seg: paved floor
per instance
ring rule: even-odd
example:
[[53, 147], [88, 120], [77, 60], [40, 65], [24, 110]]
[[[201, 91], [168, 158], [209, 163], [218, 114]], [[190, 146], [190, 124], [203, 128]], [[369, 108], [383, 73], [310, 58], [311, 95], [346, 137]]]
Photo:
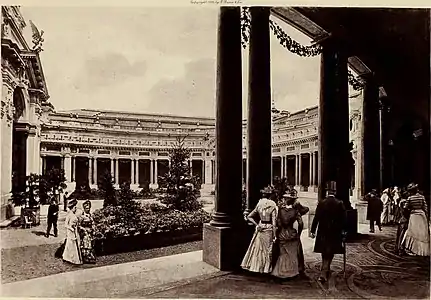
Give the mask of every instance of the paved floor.
[[341, 255], [336, 256], [332, 266], [333, 274], [330, 281], [326, 285], [322, 285], [316, 281], [320, 264], [319, 256], [312, 252], [314, 241], [308, 238], [306, 232], [302, 237], [306, 259], [308, 279], [294, 279], [281, 284], [269, 278], [241, 273], [230, 273], [222, 272], [202, 262], [201, 251], [133, 262], [89, 269], [81, 269], [54, 275], [6, 284], [2, 285], [2, 296], [75, 297], [155, 298], [299, 298], [325, 298], [352, 299], [356, 298], [379, 299], [395, 298], [402, 299], [414, 298], [419, 299], [429, 297], [429, 258], [401, 257], [393, 254], [395, 228], [386, 227], [383, 231], [372, 235], [367, 235], [367, 226], [360, 225], [360, 231], [364, 233], [355, 241], [348, 244], [347, 253], [347, 268], [344, 276]]

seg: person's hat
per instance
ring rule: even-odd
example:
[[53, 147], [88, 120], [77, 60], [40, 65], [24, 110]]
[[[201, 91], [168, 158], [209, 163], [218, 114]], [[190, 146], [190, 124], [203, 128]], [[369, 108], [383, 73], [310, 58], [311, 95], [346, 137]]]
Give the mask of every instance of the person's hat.
[[418, 184], [412, 183], [410, 183], [407, 187], [407, 191], [414, 190], [412, 189], [417, 189], [418, 188]]
[[83, 202], [82, 207], [83, 205], [83, 208], [87, 207], [91, 208], [91, 204], [92, 205], [90, 200], [85, 200], [87, 201]]
[[378, 195], [376, 194], [378, 194], [376, 189], [371, 189], [370, 194]]
[[70, 209], [76, 206], [78, 202], [76, 199], [71, 199], [73, 200], [69, 200], [68, 205], [67, 205]]
[[336, 182], [334, 181], [329, 181], [326, 186], [326, 189], [327, 191], [336, 192]]
[[260, 192], [263, 194], [271, 194], [273, 193], [273, 189], [269, 184], [268, 186], [261, 190]]

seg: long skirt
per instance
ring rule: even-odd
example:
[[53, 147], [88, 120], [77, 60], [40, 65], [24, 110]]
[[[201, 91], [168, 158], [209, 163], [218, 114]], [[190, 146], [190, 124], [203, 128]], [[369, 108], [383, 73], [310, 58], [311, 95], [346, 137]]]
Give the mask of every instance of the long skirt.
[[96, 262], [96, 258], [95, 254], [94, 247], [93, 239], [91, 234], [87, 232], [82, 230], [81, 233], [81, 250], [83, 263], [94, 263]]
[[254, 234], [248, 249], [245, 255], [241, 264], [242, 268], [252, 272], [265, 273], [270, 273], [272, 269], [271, 260], [272, 262], [272, 245], [274, 236], [273, 235], [273, 230], [272, 226], [267, 226], [269, 227], [265, 228], [260, 232], [256, 230]]
[[406, 222], [402, 222], [398, 224], [397, 234], [396, 239], [395, 250], [397, 254], [403, 254], [404, 251], [402, 243], [403, 242], [403, 238], [407, 229], [408, 223]]
[[393, 221], [393, 215], [392, 208], [391, 204], [389, 204], [384, 206], [383, 211], [381, 214], [381, 224], [384, 225], [389, 223]]
[[285, 241], [280, 241], [280, 253], [271, 275], [281, 278], [290, 278], [295, 276], [299, 274], [299, 238], [294, 239]]
[[405, 234], [403, 238], [402, 244], [407, 253], [414, 254], [420, 256], [430, 256], [430, 239], [429, 228], [426, 216], [423, 210], [413, 210], [410, 215], [408, 227]]
[[63, 260], [64, 260], [70, 263], [79, 265], [83, 263], [82, 261], [82, 257], [81, 253], [79, 237], [78, 239], [66, 238], [65, 248], [64, 249], [63, 256]]

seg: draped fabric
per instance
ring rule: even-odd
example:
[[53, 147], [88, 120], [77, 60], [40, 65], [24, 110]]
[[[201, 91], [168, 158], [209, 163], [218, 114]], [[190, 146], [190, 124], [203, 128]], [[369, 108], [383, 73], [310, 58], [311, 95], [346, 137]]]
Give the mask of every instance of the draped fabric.
[[294, 228], [294, 224], [301, 216], [299, 211], [291, 206], [282, 206], [279, 211], [277, 222], [279, 227], [278, 237], [279, 241], [279, 255], [271, 275], [281, 278], [286, 278], [293, 277], [299, 274], [299, 237], [298, 231]]
[[383, 204], [383, 210], [381, 214], [381, 224], [384, 225], [389, 223], [393, 221], [394, 217], [393, 207], [393, 203], [392, 200], [388, 194], [387, 190], [386, 189], [383, 193], [382, 197], [381, 195], [381, 200]]
[[259, 223], [260, 231], [256, 228], [248, 249], [242, 261], [241, 267], [251, 272], [266, 273], [270, 273], [272, 269], [271, 263], [272, 259], [272, 248], [274, 236], [274, 224], [277, 217], [277, 207], [274, 201], [264, 198], [258, 201], [256, 208], [248, 215], [252, 217], [258, 215], [260, 219]]
[[93, 230], [94, 222], [92, 217], [90, 213], [84, 213], [79, 217], [79, 233], [81, 240], [81, 248], [82, 258], [84, 263], [95, 263], [96, 259], [94, 248]]
[[430, 256], [430, 235], [428, 222], [424, 210], [411, 210], [408, 226], [403, 239], [402, 244], [407, 253], [409, 253], [420, 256]]
[[63, 260], [64, 260], [73, 264], [82, 264], [82, 259], [80, 247], [80, 238], [78, 232], [78, 217], [70, 210], [66, 217], [65, 223], [66, 231], [66, 241], [64, 250], [63, 255]]

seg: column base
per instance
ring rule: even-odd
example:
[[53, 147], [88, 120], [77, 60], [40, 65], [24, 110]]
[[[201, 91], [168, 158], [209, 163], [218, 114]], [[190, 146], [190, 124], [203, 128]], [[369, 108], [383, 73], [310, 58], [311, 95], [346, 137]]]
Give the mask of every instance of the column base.
[[351, 209], [346, 211], [347, 215], [347, 227], [346, 229], [348, 238], [356, 236], [358, 233], [358, 213], [356, 209]]
[[131, 190], [136, 191], [140, 190], [139, 184], [131, 184], [130, 187]]
[[149, 184], [149, 188], [154, 189], [158, 189], [158, 184]]
[[70, 194], [75, 191], [76, 187], [76, 182], [66, 182], [67, 188], [63, 191], [66, 191]]
[[98, 185], [96, 184], [91, 184], [90, 187], [90, 189], [96, 189], [97, 190], [98, 189]]
[[355, 205], [356, 211], [357, 209], [358, 223], [361, 224], [367, 224], [369, 223], [367, 219], [367, 209], [368, 203], [364, 201], [358, 201]]
[[252, 231], [245, 225], [233, 228], [229, 227], [215, 227], [206, 222], [203, 228], [203, 261], [223, 271], [231, 271], [240, 269], [240, 266], [251, 239]]

